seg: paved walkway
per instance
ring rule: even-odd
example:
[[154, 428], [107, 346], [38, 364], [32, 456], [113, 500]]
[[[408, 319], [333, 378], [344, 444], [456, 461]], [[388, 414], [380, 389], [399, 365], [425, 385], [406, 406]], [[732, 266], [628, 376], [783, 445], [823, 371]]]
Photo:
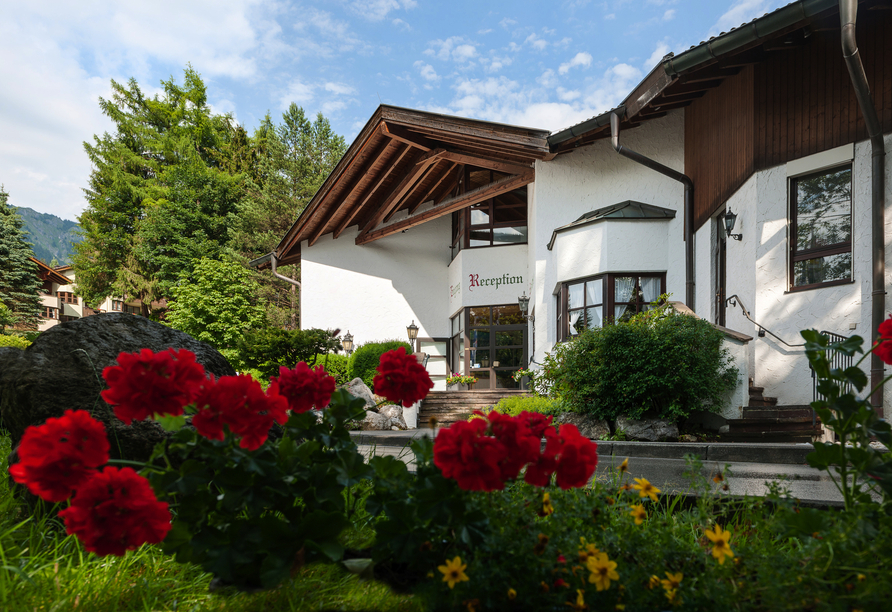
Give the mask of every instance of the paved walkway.
[[[704, 443], [663, 443], [598, 441], [599, 463], [595, 478], [608, 480], [623, 459], [629, 458], [629, 471], [631, 478], [644, 477], [666, 493], [687, 493], [691, 492], [690, 479], [684, 474], [688, 466], [684, 456], [691, 453], [702, 461], [701, 473], [712, 484], [711, 477], [725, 466], [729, 466], [731, 476], [728, 481], [730, 495], [765, 495], [768, 491], [768, 482], [777, 481], [805, 504], [819, 506], [835, 506], [841, 504], [841, 496], [828, 475], [807, 465], [805, 456], [814, 449], [810, 444]], [[373, 431], [351, 432], [361, 452], [367, 456], [387, 454], [402, 458], [412, 469], [414, 457], [408, 446], [415, 437], [432, 435], [429, 429], [403, 431]]]

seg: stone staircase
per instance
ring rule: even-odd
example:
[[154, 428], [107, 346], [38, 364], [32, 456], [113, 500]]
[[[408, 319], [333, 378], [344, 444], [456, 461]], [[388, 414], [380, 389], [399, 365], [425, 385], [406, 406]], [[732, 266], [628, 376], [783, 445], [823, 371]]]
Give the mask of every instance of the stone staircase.
[[763, 396], [764, 387], [749, 386], [749, 406], [743, 409], [743, 418], [728, 420], [729, 432], [722, 436], [722, 440], [744, 442], [786, 443], [797, 442], [811, 442], [824, 433], [819, 419], [812, 424], [813, 415], [811, 407], [807, 405], [793, 405], [777, 406], [777, 398]]
[[436, 418], [438, 426], [447, 426], [458, 421], [465, 421], [476, 409], [486, 413], [504, 397], [522, 395], [526, 395], [526, 392], [502, 389], [494, 389], [492, 390], [455, 391], [433, 391], [422, 401], [419, 411], [417, 423], [418, 428], [429, 428], [431, 418]]

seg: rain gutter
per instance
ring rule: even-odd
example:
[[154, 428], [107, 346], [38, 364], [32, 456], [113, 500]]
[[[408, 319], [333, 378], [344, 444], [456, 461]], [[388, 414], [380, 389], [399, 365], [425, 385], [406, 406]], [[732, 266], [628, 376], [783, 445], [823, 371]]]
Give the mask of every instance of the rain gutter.
[[684, 188], [684, 229], [685, 251], [685, 305], [695, 312], [694, 295], [694, 259], [693, 236], [693, 198], [694, 188], [693, 181], [686, 175], [619, 144], [619, 134], [620, 118], [615, 112], [610, 115], [611, 135], [611, 143], [617, 153], [683, 184]]
[[[879, 326], [884, 319], [885, 301], [884, 277], [885, 273], [884, 211], [885, 203], [885, 147], [882, 129], [870, 92], [869, 83], [859, 54], [856, 37], [857, 0], [839, 0], [842, 51], [850, 76], [856, 97], [866, 125], [872, 151], [871, 178], [872, 272], [871, 317], [872, 341], [879, 336]], [[876, 353], [871, 353], [871, 388], [877, 388], [883, 379], [884, 364]], [[883, 417], [883, 393], [879, 389], [872, 397], [872, 404], [879, 414]]]
[[295, 286], [301, 289], [301, 283], [298, 281], [277, 273], [277, 258], [275, 252], [272, 252], [249, 262], [249, 267], [258, 268], [264, 264], [270, 263], [272, 272], [274, 276]]

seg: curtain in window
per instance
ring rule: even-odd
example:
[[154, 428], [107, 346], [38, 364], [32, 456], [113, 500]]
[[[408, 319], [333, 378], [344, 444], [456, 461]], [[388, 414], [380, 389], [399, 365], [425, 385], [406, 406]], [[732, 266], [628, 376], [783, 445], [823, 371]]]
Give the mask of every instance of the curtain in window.
[[614, 302], [617, 303], [615, 306], [615, 319], [619, 321], [626, 312], [629, 306], [618, 304], [620, 302], [626, 302], [630, 301], [635, 285], [635, 277], [620, 277], [615, 279], [615, 285]]
[[581, 319], [582, 313], [583, 315], [583, 310], [577, 310], [569, 313], [569, 335], [572, 336], [578, 335], [583, 328], [583, 323]]
[[643, 277], [640, 279], [642, 294], [643, 292], [643, 301], [648, 304], [656, 300], [659, 296], [661, 285], [661, 279], [652, 277]]

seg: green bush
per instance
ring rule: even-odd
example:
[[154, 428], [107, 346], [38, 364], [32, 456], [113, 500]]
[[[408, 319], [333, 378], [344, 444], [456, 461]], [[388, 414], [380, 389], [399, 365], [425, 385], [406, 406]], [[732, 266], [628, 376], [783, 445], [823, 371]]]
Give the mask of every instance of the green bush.
[[337, 337], [332, 336], [332, 332], [320, 329], [288, 330], [277, 328], [266, 328], [247, 332], [238, 342], [238, 352], [245, 365], [250, 368], [259, 370], [265, 377], [278, 376], [280, 366], [292, 368], [302, 360], [312, 367], [316, 365], [318, 356], [334, 350], [339, 350], [341, 346]]
[[565, 411], [561, 402], [557, 400], [541, 396], [529, 396], [520, 395], [504, 397], [494, 406], [494, 411], [512, 416], [516, 416], [524, 411], [549, 415], [556, 415]]
[[30, 346], [31, 342], [25, 338], [15, 335], [8, 335], [0, 334], [0, 347], [9, 347], [21, 349], [23, 350]]
[[405, 347], [407, 353], [411, 352], [411, 346], [405, 341], [392, 340], [388, 341], [367, 343], [356, 349], [349, 359], [347, 370], [348, 381], [358, 377], [362, 379], [369, 388], [373, 388], [373, 380], [376, 374], [376, 369], [379, 364], [381, 355], [389, 351], [398, 349], [400, 346]]
[[737, 373], [723, 344], [724, 334], [705, 320], [682, 314], [665, 305], [623, 322], [585, 331], [564, 350], [557, 380], [559, 394], [572, 410], [612, 421], [620, 415], [638, 419], [648, 410], [665, 419], [676, 420], [686, 417], [694, 410], [719, 410], [725, 393], [735, 386]]
[[344, 355], [336, 354], [322, 354], [316, 355], [316, 365], [322, 365], [328, 374], [335, 378], [337, 386], [345, 385], [350, 380], [347, 375], [348, 357]]

